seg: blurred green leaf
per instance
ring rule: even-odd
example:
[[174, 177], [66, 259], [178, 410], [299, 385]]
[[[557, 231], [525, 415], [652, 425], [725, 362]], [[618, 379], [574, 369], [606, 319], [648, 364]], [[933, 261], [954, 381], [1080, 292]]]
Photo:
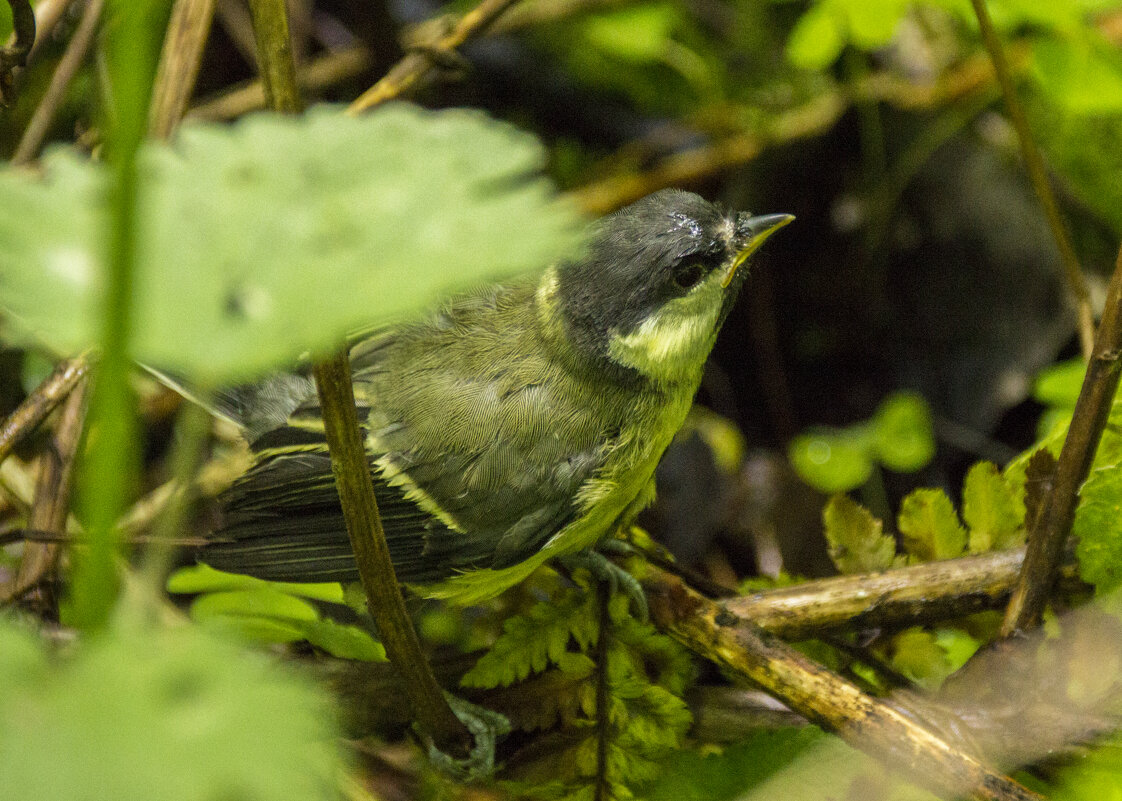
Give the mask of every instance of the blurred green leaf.
[[780, 773], [802, 754], [812, 752], [815, 746], [830, 738], [816, 727], [802, 727], [759, 732], [744, 740], [727, 746], [718, 754], [701, 755], [692, 751], [685, 751], [670, 759], [667, 769], [657, 786], [648, 796], [653, 801], [723, 801], [743, 796], [745, 791]]
[[231, 590], [244, 590], [262, 588], [270, 588], [285, 593], [338, 604], [345, 604], [344, 590], [339, 583], [298, 583], [272, 582], [249, 576], [223, 572], [202, 563], [178, 569], [169, 576], [166, 585], [167, 591], [173, 593], [190, 594]]
[[834, 11], [825, 4], [819, 4], [812, 7], [800, 17], [791, 33], [786, 46], [786, 54], [791, 63], [800, 68], [819, 71], [824, 70], [834, 63], [841, 53], [846, 43], [845, 32], [841, 29], [842, 21]]
[[370, 634], [357, 626], [339, 623], [322, 617], [317, 607], [303, 599], [281, 591], [282, 584], [254, 580], [261, 584], [239, 589], [211, 592], [198, 596], [189, 608], [192, 619], [199, 623], [247, 641], [266, 644], [295, 642], [304, 640], [338, 658], [380, 661], [385, 659], [384, 649]]
[[1122, 740], [1117, 734], [1092, 749], [1075, 764], [1061, 769], [1048, 796], [1053, 801], [1118, 801], [1122, 794]]
[[1074, 114], [1089, 115], [1117, 114], [1122, 111], [1122, 56], [1116, 48], [1094, 36], [1064, 38], [1048, 37], [1038, 42], [1033, 51], [1032, 77], [1050, 102]]
[[919, 627], [912, 627], [899, 633], [892, 638], [892, 654], [890, 663], [893, 668], [926, 690], [937, 690], [951, 672], [946, 653], [938, 643], [934, 633]]
[[1023, 543], [1025, 534], [1023, 528], [1025, 513], [1023, 500], [1018, 498], [1013, 488], [1005, 481], [997, 467], [989, 462], [980, 462], [971, 467], [964, 482], [963, 495], [963, 517], [969, 529], [968, 549], [970, 553], [982, 553], [998, 549], [1014, 547]]
[[869, 479], [875, 466], [869, 455], [868, 435], [863, 428], [855, 427], [850, 429], [835, 429], [814, 431], [796, 436], [788, 445], [789, 460], [801, 479], [811, 486], [825, 493], [844, 492], [861, 486]]
[[1094, 469], [1080, 491], [1080, 501], [1077, 507], [1072, 532], [1077, 542], [1076, 551], [1081, 577], [1096, 588], [1096, 593], [1104, 593], [1122, 587], [1122, 468], [1114, 465]]
[[630, 6], [590, 16], [582, 23], [583, 33], [590, 45], [614, 57], [635, 62], [657, 62], [663, 58], [674, 30], [679, 20], [680, 13], [675, 6], [665, 3], [653, 3]]
[[941, 489], [920, 489], [912, 492], [902, 502], [897, 522], [899, 530], [903, 536], [903, 545], [907, 551], [921, 561], [932, 561], [954, 558], [962, 555], [966, 547], [967, 533], [960, 523], [952, 503]]
[[897, 472], [914, 472], [927, 465], [934, 456], [936, 443], [930, 410], [925, 400], [919, 394], [902, 392], [890, 395], [878, 408], [872, 420], [872, 440], [877, 458], [886, 467]]
[[872, 50], [886, 45], [892, 38], [901, 20], [911, 5], [911, 0], [838, 0], [837, 5], [845, 10], [851, 41], [855, 46], [864, 50]]
[[964, 665], [981, 646], [982, 641], [960, 628], [944, 627], [936, 630], [936, 641], [945, 652], [951, 672], [956, 671]]
[[258, 654], [248, 653], [190, 626], [171, 630], [108, 632], [81, 644], [73, 658], [48, 660], [33, 636], [0, 623], [0, 764], [4, 765], [4, 797], [32, 801], [113, 799], [117, 801], [209, 801], [230, 796], [247, 801], [334, 799], [342, 759], [335, 746], [334, 715], [327, 695], [293, 672]]
[[1086, 364], [1082, 358], [1077, 357], [1070, 360], [1052, 365], [1040, 371], [1034, 379], [1033, 396], [1039, 403], [1049, 406], [1070, 409], [1074, 407], [1080, 391], [1086, 370]]
[[[310, 351], [327, 349], [349, 330], [417, 310], [452, 290], [547, 264], [577, 242], [577, 215], [571, 206], [558, 200], [546, 179], [530, 177], [543, 165], [542, 148], [532, 137], [475, 111], [426, 111], [398, 103], [354, 119], [333, 108], [314, 108], [301, 118], [256, 113], [231, 125], [186, 126], [172, 145], [148, 143], [141, 153], [143, 215], [135, 290], [135, 357], [206, 383], [239, 380]], [[91, 342], [106, 245], [106, 170], [67, 151], [54, 150], [44, 158], [45, 177], [38, 181], [25, 171], [3, 170], [0, 175], [0, 293], [13, 324], [64, 352]]]
[[294, 620], [316, 620], [319, 616], [317, 609], [307, 601], [267, 587], [242, 590], [234, 590], [204, 594], [195, 599], [191, 606], [191, 616], [196, 622], [203, 623], [216, 617], [229, 616], [270, 617]]
[[896, 544], [893, 538], [882, 533], [882, 522], [874, 517], [869, 511], [846, 496], [841, 494], [832, 496], [823, 510], [823, 520], [830, 558], [841, 573], [848, 574], [883, 570], [892, 566], [896, 556]]

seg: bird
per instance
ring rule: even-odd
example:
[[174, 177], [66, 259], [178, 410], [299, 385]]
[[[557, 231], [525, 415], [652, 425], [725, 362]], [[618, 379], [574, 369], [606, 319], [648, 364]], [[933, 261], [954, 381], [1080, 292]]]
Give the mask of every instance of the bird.
[[[353, 343], [349, 351], [357, 410], [388, 547], [398, 580], [420, 597], [467, 605], [481, 602], [518, 583], [549, 560], [586, 552], [628, 523], [654, 498], [654, 470], [693, 403], [707, 358], [745, 280], [744, 263], [773, 233], [795, 219], [789, 214], [759, 215], [730, 211], [688, 191], [660, 190], [592, 223], [579, 255], [529, 274], [457, 296], [417, 319], [383, 326]], [[336, 490], [315, 386], [307, 374], [285, 373], [229, 392], [225, 406], [242, 426], [252, 454], [252, 465], [222, 495], [223, 523], [196, 557], [211, 568], [285, 582], [355, 582], [359, 577]]]

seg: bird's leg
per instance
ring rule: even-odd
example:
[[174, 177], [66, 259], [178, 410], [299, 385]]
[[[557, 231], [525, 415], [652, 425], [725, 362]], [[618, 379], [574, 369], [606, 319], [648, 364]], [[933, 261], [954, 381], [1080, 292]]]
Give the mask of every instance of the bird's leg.
[[633, 575], [610, 559], [608, 555], [634, 555], [635, 549], [626, 542], [610, 537], [594, 547], [558, 558], [559, 563], [570, 574], [579, 569], [587, 570], [596, 581], [607, 585], [612, 595], [621, 591], [628, 597], [631, 609], [638, 619], [647, 622], [649, 615], [645, 594], [639, 582]]
[[471, 703], [446, 691], [445, 696], [453, 712], [465, 725], [471, 733], [474, 743], [469, 755], [462, 759], [453, 757], [442, 751], [427, 737], [418, 733], [432, 763], [446, 773], [462, 780], [474, 780], [490, 777], [494, 771], [494, 761], [497, 742], [511, 731], [511, 724], [505, 716], [499, 713]]

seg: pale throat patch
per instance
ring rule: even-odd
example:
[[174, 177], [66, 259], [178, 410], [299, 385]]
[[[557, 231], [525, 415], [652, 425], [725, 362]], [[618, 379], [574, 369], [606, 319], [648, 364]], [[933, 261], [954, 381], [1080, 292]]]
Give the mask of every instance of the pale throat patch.
[[616, 362], [635, 369], [654, 380], [670, 383], [697, 379], [716, 338], [716, 324], [725, 295], [720, 283], [721, 271], [716, 270], [686, 296], [670, 300], [657, 309], [630, 332], [624, 333], [612, 330], [608, 353]]

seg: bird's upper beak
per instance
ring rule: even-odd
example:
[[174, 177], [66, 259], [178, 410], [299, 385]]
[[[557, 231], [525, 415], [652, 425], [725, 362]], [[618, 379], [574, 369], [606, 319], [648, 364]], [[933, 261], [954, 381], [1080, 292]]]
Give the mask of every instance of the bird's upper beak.
[[739, 267], [775, 232], [795, 219], [792, 214], [775, 214], [752, 216], [741, 212], [736, 219], [736, 242], [739, 249], [735, 259], [722, 279], [722, 286], [726, 287], [730, 285]]

